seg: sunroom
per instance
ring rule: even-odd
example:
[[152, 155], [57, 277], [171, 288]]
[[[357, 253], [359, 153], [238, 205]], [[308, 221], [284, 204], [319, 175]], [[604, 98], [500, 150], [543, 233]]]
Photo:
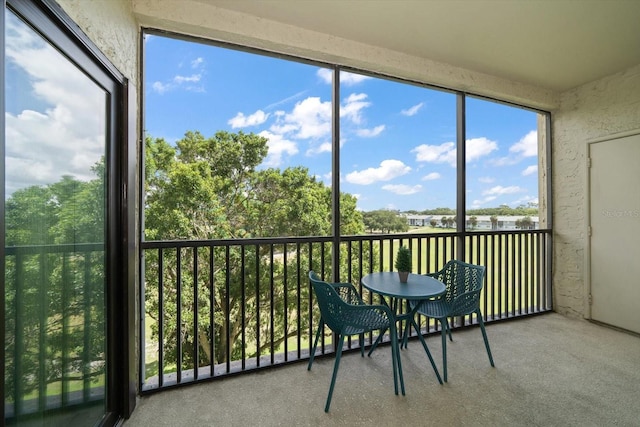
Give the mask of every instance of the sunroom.
[[[418, 399], [442, 403], [468, 391], [511, 389], [488, 394], [493, 400], [467, 406], [451, 424], [470, 423], [475, 412], [480, 424], [561, 422], [580, 423], [589, 412], [574, 405], [585, 388], [595, 387], [591, 408], [628, 408], [619, 418], [622, 425], [637, 418], [627, 400], [636, 387], [640, 325], [634, 302], [640, 300], [636, 237], [640, 232], [640, 69], [640, 3], [629, 1], [548, 2], [149, 0], [6, 0], [3, 9], [3, 184], [2, 211], [4, 424], [9, 425], [91, 425], [192, 423], [240, 425], [251, 418], [251, 404], [223, 411], [243, 396], [267, 403], [271, 415], [255, 423], [268, 425], [332, 423], [357, 409], [370, 413], [368, 421], [397, 419], [410, 409], [415, 424], [429, 413], [419, 410]], [[314, 269], [324, 280], [353, 283], [369, 304], [379, 299], [360, 285], [363, 275], [391, 269], [400, 246], [411, 248], [416, 275], [434, 272], [452, 258], [486, 267], [481, 306], [492, 346], [499, 355], [494, 370], [484, 359], [474, 316], [455, 318], [449, 383], [441, 386], [429, 376], [416, 332], [402, 354], [408, 390], [406, 398], [392, 395], [387, 344], [361, 363], [358, 339], [349, 340], [330, 415], [321, 411], [335, 351], [333, 334], [326, 328], [311, 375], [305, 368], [320, 315], [306, 275]], [[521, 409], [536, 395], [518, 382], [539, 372], [574, 383], [565, 407], [543, 416], [544, 398], [534, 408], [499, 412], [521, 390]], [[438, 324], [422, 316], [417, 320], [434, 354], [439, 354]], [[555, 386], [538, 380], [526, 382], [545, 394]], [[610, 353], [616, 364], [608, 365], [592, 352]], [[206, 414], [207, 400], [227, 402]], [[470, 366], [452, 357], [454, 353], [475, 360]], [[564, 341], [572, 346], [552, 354]]]

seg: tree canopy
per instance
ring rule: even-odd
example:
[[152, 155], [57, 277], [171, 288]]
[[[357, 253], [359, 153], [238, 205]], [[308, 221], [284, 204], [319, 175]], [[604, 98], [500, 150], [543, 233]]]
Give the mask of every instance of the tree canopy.
[[[303, 167], [289, 167], [284, 169], [260, 167], [268, 151], [267, 139], [259, 135], [221, 131], [208, 138], [196, 131], [188, 131], [173, 147], [161, 138], [146, 137], [145, 175], [146, 179], [145, 234], [147, 240], [185, 240], [240, 239], [254, 237], [325, 236], [332, 234], [332, 190]], [[246, 350], [251, 356], [270, 350], [268, 341], [253, 349], [242, 348], [239, 338], [244, 332], [246, 341], [251, 341], [252, 337], [273, 335], [280, 343], [297, 333], [283, 318], [270, 321], [268, 310], [258, 311], [256, 307], [277, 306], [277, 313], [296, 313], [295, 298], [286, 299], [289, 284], [284, 282], [285, 277], [295, 283], [299, 270], [296, 265], [310, 266], [311, 255], [306, 247], [292, 254], [280, 253], [275, 264], [267, 246], [229, 247], [229, 252], [215, 251], [202, 255], [202, 264], [208, 264], [210, 255], [214, 257], [214, 277], [210, 279], [208, 271], [202, 271], [196, 286], [191, 274], [193, 258], [184, 256], [181, 275], [185, 287], [198, 286], [199, 301], [194, 305], [192, 292], [185, 292], [182, 297], [184, 306], [199, 306], [199, 331], [178, 331], [175, 296], [170, 289], [164, 290], [164, 307], [159, 307], [158, 279], [156, 275], [159, 270], [157, 255], [151, 252], [146, 255], [147, 313], [153, 319], [163, 316], [165, 336], [181, 337], [185, 353], [181, 357], [197, 364], [222, 363], [229, 354], [234, 361]], [[340, 230], [342, 234], [363, 234], [364, 228], [361, 213], [356, 210], [356, 198], [348, 194], [340, 194]], [[175, 254], [167, 253], [162, 262], [170, 277], [177, 277]], [[165, 340], [166, 361], [176, 361], [175, 342]], [[210, 307], [208, 283], [224, 283], [228, 281], [229, 286], [215, 286], [215, 307]], [[257, 292], [254, 283], [267, 284], [275, 281], [283, 285]], [[186, 325], [192, 324], [193, 312], [181, 314]], [[192, 350], [196, 335], [202, 351], [197, 356]], [[216, 313], [214, 329], [208, 323], [210, 310]], [[309, 318], [300, 320], [300, 328], [307, 330]], [[242, 324], [263, 325], [256, 328], [242, 328]], [[153, 335], [158, 338], [157, 323], [152, 326]], [[208, 354], [213, 339], [216, 354]], [[310, 298], [304, 295], [301, 299], [306, 305]], [[322, 260], [318, 257], [313, 257], [314, 264]], [[322, 271], [331, 269], [327, 264]], [[308, 294], [309, 288], [300, 290]]]
[[[276, 168], [258, 169], [268, 152], [267, 139], [258, 135], [220, 131], [208, 139], [198, 132], [189, 131], [173, 148], [164, 139], [147, 137], [145, 141], [146, 149], [146, 191], [145, 232], [147, 239], [159, 240], [180, 239], [205, 239], [292, 236], [319, 236], [331, 234], [331, 188], [318, 181], [305, 167], [292, 167], [281, 170]], [[356, 209], [356, 198], [344, 192], [341, 196], [341, 233], [346, 234], [357, 234], [364, 231], [361, 214]]]
[[409, 228], [405, 217], [398, 215], [398, 212], [389, 210], [381, 209], [383, 210], [377, 210], [365, 212], [363, 214], [363, 219], [366, 229], [372, 232], [390, 233], [395, 232], [406, 232]]

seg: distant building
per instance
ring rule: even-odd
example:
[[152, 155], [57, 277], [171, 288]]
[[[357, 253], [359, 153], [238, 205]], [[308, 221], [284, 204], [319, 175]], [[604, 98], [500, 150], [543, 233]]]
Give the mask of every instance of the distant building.
[[[524, 216], [496, 216], [497, 220], [494, 225], [491, 221], [491, 216], [487, 215], [475, 215], [477, 223], [473, 228], [469, 220], [472, 215], [465, 216], [466, 229], [472, 229], [481, 231], [486, 230], [518, 230], [516, 223], [526, 217]], [[441, 217], [450, 217], [453, 215], [422, 215], [400, 214], [407, 219], [408, 225], [417, 227], [430, 226], [433, 219], [436, 223], [436, 227], [442, 227]], [[539, 229], [539, 216], [528, 216], [531, 220], [531, 225], [528, 229]]]

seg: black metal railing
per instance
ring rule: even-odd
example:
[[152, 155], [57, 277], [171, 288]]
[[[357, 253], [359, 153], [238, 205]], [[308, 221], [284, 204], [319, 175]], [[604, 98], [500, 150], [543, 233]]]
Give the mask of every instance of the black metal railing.
[[105, 249], [103, 244], [66, 244], [11, 247], [5, 248], [5, 297], [6, 301], [5, 334], [5, 417], [10, 420], [45, 412], [49, 413], [79, 405], [89, 405], [105, 400], [105, 307], [104, 303]]
[[[458, 258], [487, 267], [481, 309], [486, 322], [529, 315], [551, 310], [550, 254], [551, 230], [524, 230], [458, 233], [341, 236], [336, 243], [332, 237], [143, 242], [141, 254], [142, 348], [142, 391], [147, 392], [307, 359], [319, 316], [307, 278], [308, 271], [313, 270], [326, 280], [338, 279], [355, 284], [370, 303], [376, 298], [360, 286], [360, 278], [371, 272], [392, 270], [393, 260], [398, 247], [404, 245], [411, 249], [414, 257], [414, 273], [436, 272], [450, 259]], [[317, 350], [319, 354], [333, 353], [332, 337], [327, 328]], [[418, 321], [426, 335], [438, 327], [432, 319], [422, 318]], [[473, 322], [472, 316], [457, 320], [453, 327], [461, 327]], [[360, 344], [356, 340], [347, 342], [347, 349], [355, 349]], [[334, 254], [334, 244], [340, 252]]]
[[[336, 242], [330, 237], [154, 242], [143, 242], [141, 253], [141, 356], [142, 390], [146, 392], [308, 359], [319, 316], [306, 274], [312, 269], [329, 282], [335, 278], [355, 284], [371, 304], [377, 298], [359, 285], [360, 278], [371, 272], [391, 270], [398, 246], [408, 246], [414, 255], [414, 273], [434, 272], [458, 255], [466, 261], [486, 266], [486, 276], [482, 299], [483, 314], [487, 323], [551, 310], [550, 253], [550, 230], [492, 232], [343, 236]], [[6, 248], [5, 277], [6, 318], [5, 413], [9, 419], [31, 414], [98, 402], [104, 399], [105, 350], [99, 343], [100, 331], [104, 331], [104, 246], [100, 244], [48, 245]], [[318, 348], [318, 354], [333, 354], [332, 336], [327, 328]], [[426, 335], [438, 327], [432, 319], [422, 318], [418, 321]], [[457, 320], [455, 327], [465, 326], [474, 320], [470, 317]], [[358, 340], [347, 342], [347, 349], [358, 349]], [[334, 243], [340, 252], [334, 254]]]

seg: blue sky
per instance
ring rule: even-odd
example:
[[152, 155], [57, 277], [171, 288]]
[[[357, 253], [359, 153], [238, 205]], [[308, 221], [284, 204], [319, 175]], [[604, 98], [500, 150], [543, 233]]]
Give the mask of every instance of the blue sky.
[[[269, 152], [263, 167], [306, 166], [311, 173], [329, 185], [331, 181], [331, 71], [323, 67], [191, 42], [148, 35], [145, 42], [145, 129], [148, 135], [174, 142], [191, 129], [209, 137], [219, 130], [253, 132], [269, 139]], [[421, 210], [439, 207], [455, 207], [456, 99], [454, 94], [389, 80], [342, 72], [340, 77], [341, 191], [356, 195], [361, 210], [383, 209]], [[516, 206], [538, 201], [537, 147], [537, 113], [476, 98], [467, 98], [467, 208], [492, 207], [502, 204]]]

